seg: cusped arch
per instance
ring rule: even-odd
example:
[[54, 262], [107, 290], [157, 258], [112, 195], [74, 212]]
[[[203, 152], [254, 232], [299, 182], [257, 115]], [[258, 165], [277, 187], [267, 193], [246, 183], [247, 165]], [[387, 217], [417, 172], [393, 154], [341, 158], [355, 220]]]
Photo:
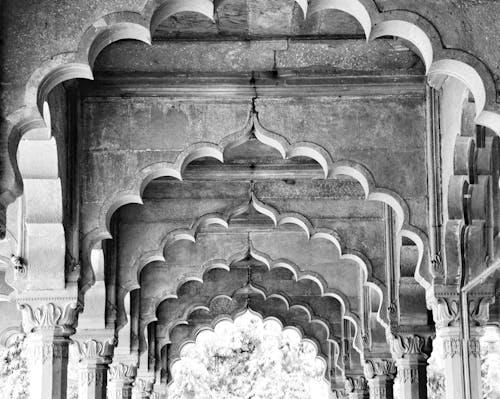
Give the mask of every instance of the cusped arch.
[[[172, 320], [165, 328], [166, 332], [165, 337], [160, 343], [159, 341], [160, 346], [170, 343], [170, 332], [177, 326], [188, 324], [189, 319], [196, 311], [202, 311], [213, 314], [214, 318], [223, 315], [229, 315], [234, 318], [247, 308], [245, 304], [241, 304], [236, 301], [234, 296], [230, 297], [226, 295], [218, 295], [210, 300], [207, 304], [194, 304], [190, 306], [180, 318]], [[341, 337], [335, 336], [332, 333], [328, 322], [315, 315], [307, 305], [298, 303], [294, 304], [282, 295], [274, 294], [264, 299], [264, 302], [275, 300], [279, 300], [284, 307], [285, 312], [294, 311], [298, 311], [306, 317], [306, 323], [320, 326], [328, 343], [334, 343], [338, 345], [341, 341]], [[232, 311], [228, 313], [226, 310], [219, 311], [215, 310], [213, 306], [216, 301], [225, 300], [231, 304]], [[267, 311], [263, 308], [257, 308], [252, 304], [249, 308], [262, 314]], [[274, 316], [284, 321], [287, 317], [274, 314]], [[293, 322], [297, 324], [298, 320]], [[292, 314], [290, 319], [293, 320]], [[304, 327], [301, 328], [305, 331]]]
[[[325, 331], [329, 341], [335, 342], [340, 345], [340, 339], [332, 332], [332, 328], [330, 322], [315, 314], [311, 306], [299, 300], [287, 297], [285, 294], [276, 292], [271, 294], [264, 292], [261, 299], [265, 301], [278, 300], [284, 307], [287, 311], [296, 309], [300, 309], [308, 318], [309, 323], [321, 325]], [[186, 324], [186, 320], [188, 320], [191, 314], [196, 311], [201, 310], [209, 312], [213, 309], [215, 302], [222, 300], [236, 303], [238, 292], [233, 292], [232, 295], [219, 294], [206, 301], [200, 300], [186, 306], [181, 315], [173, 318], [166, 323], [161, 323], [164, 332], [161, 336], [164, 344], [169, 342], [170, 332], [175, 326]], [[144, 320], [144, 331], [150, 323], [156, 321], [160, 322], [162, 319], [157, 316], [156, 318], [148, 317]]]
[[[175, 279], [175, 288], [171, 291], [164, 291], [160, 296], [153, 298], [152, 308], [157, 309], [162, 302], [168, 299], [177, 299], [180, 288], [188, 282], [193, 281], [204, 283], [204, 277], [208, 271], [216, 269], [221, 269], [229, 272], [232, 264], [250, 257], [264, 264], [269, 271], [275, 269], [281, 268], [291, 272], [296, 282], [307, 280], [313, 282], [318, 287], [321, 297], [332, 297], [340, 303], [341, 307], [342, 318], [350, 322], [354, 327], [355, 333], [354, 348], [361, 354], [363, 350], [363, 345], [361, 337], [363, 329], [360, 317], [351, 310], [352, 307], [349, 299], [344, 293], [330, 286], [322, 276], [315, 272], [309, 271], [303, 271], [293, 262], [287, 259], [282, 258], [274, 260], [268, 255], [257, 250], [250, 246], [249, 251], [246, 250], [232, 254], [226, 259], [220, 258], [212, 259], [204, 263], [196, 271], [183, 273]], [[144, 321], [148, 324], [154, 321], [157, 321], [156, 317], [151, 317]]]
[[[494, 111], [485, 108], [494, 103], [496, 94], [494, 88], [491, 84], [493, 78], [482, 62], [472, 62], [466, 63], [458, 59], [457, 50], [434, 49], [434, 58], [438, 52], [442, 59], [433, 60], [429, 68], [429, 74], [433, 83], [438, 86], [443, 78], [452, 77], [461, 81], [471, 92], [474, 96], [476, 107], [476, 123], [487, 127], [499, 134], [500, 130], [500, 116]], [[51, 89], [56, 85], [68, 79], [79, 78], [92, 79], [90, 64], [77, 61], [73, 53], [54, 55], [49, 61], [33, 72], [25, 89], [24, 107], [29, 109], [23, 108], [23, 125], [28, 126], [24, 131], [29, 133], [33, 130], [30, 126], [35, 122], [43, 119], [40, 114], [33, 113], [32, 108], [36, 106], [40, 112], [40, 103]], [[351, 13], [362, 23], [365, 33], [369, 31], [368, 38], [374, 30], [374, 38], [385, 32], [399, 33], [403, 35], [400, 29], [402, 25], [400, 21], [410, 23], [418, 27], [410, 13], [403, 14], [409, 17], [398, 18], [394, 24], [384, 17], [389, 13], [379, 13], [374, 7], [370, 8], [366, 1], [354, 0], [350, 1], [332, 0], [317, 0], [309, 5], [308, 14], [312, 13], [312, 5], [316, 5], [317, 9], [321, 9], [348, 7], [359, 7]], [[419, 51], [427, 66], [431, 59], [428, 43], [417, 29], [413, 29], [414, 34], [409, 38]], [[113, 41], [113, 35], [109, 37], [96, 35], [92, 42], [85, 45], [84, 49], [87, 54], [91, 53], [90, 49], [93, 45], [97, 53], [101, 46], [96, 44], [100, 39], [104, 43]], [[7, 203], [20, 193], [12, 189], [2, 192], [2, 197]], [[119, 32], [127, 32], [128, 28], [119, 21], [113, 21], [113, 25], [105, 26], [112, 31], [114, 25]], [[422, 241], [422, 234], [405, 227], [404, 233], [408, 232], [408, 236], [414, 236]], [[136, 39], [124, 33], [116, 35], [116, 40], [127, 38]], [[382, 21], [384, 25], [379, 25], [378, 32], [373, 27], [373, 21]], [[10, 151], [13, 159], [17, 150], [17, 142]], [[147, 13], [147, 4], [142, 15], [147, 19], [152, 16]], [[7, 133], [10, 137], [13, 126], [7, 126]], [[363, 7], [370, 18], [370, 26], [368, 26], [368, 19], [362, 9]], [[145, 37], [144, 30], [140, 27], [141, 39]], [[427, 286], [428, 282], [421, 278], [419, 282]], [[425, 245], [417, 242], [417, 247]], [[298, 2], [303, 7], [305, 2]], [[17, 167], [14, 162], [13, 169]], [[93, 248], [93, 244], [88, 247]], [[474, 67], [469, 65], [473, 63]]]
[[[298, 334], [302, 341], [308, 341], [313, 345], [316, 351], [316, 358], [321, 359], [325, 368], [325, 381], [327, 377], [326, 372], [328, 369], [328, 360], [322, 352], [321, 352], [319, 343], [313, 338], [310, 337], [304, 338], [304, 332], [300, 326], [294, 325], [290, 325], [285, 321], [275, 316], [264, 317], [260, 312], [250, 309], [243, 309], [230, 315], [221, 315], [215, 318], [208, 324], [196, 328], [191, 332], [190, 336], [183, 340], [179, 346], [178, 354], [180, 355], [185, 347], [190, 344], [196, 344], [196, 341], [199, 334], [204, 331], [210, 331], [215, 334], [215, 329], [218, 324], [223, 321], [227, 321], [234, 322], [239, 317], [243, 315], [247, 312], [260, 318], [264, 323], [268, 320], [272, 320], [280, 325], [280, 326], [283, 331], [289, 329], [294, 331]], [[171, 360], [169, 364], [171, 370], [177, 361], [180, 360], [180, 356]]]

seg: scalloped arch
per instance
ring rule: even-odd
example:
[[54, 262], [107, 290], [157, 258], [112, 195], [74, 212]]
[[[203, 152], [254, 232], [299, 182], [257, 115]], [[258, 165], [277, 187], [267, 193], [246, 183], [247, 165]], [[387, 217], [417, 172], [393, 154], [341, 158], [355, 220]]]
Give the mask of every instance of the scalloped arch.
[[[437, 86], [441, 84], [444, 78], [451, 77], [458, 79], [470, 90], [474, 97], [476, 106], [476, 123], [489, 128], [500, 135], [500, 115], [493, 110], [485, 109], [486, 106], [495, 102], [495, 91], [492, 85], [492, 76], [488, 72], [486, 66], [479, 60], [474, 64], [474, 68], [467, 63], [458, 59], [457, 50], [438, 49], [434, 48], [433, 57], [438, 53], [443, 55], [443, 59], [433, 60], [429, 68], [430, 81]], [[92, 79], [92, 73], [89, 60], [85, 63], [75, 57], [75, 53], [68, 53], [53, 56], [33, 72], [25, 88], [24, 107], [15, 111], [7, 117], [7, 120], [16, 119], [16, 114], [21, 112], [23, 116], [22, 126], [31, 126], [35, 120], [43, 120], [40, 107], [49, 91], [56, 85], [68, 79], [79, 78]], [[313, 4], [318, 13], [320, 9], [336, 9], [347, 8], [356, 19], [360, 22], [368, 38], [374, 30], [374, 38], [386, 30], [394, 34], [408, 35], [397, 27], [398, 23], [389, 24], [390, 20], [384, 20], [383, 30], [379, 25], [380, 32], [372, 28], [372, 21], [382, 20], [391, 13], [379, 13], [374, 6], [370, 7], [365, 0], [317, 0], [309, 6], [308, 14], [313, 13]], [[132, 30], [126, 29], [120, 22], [131, 23], [127, 17], [124, 21], [114, 20], [101, 29], [115, 29], [123, 33], [115, 35], [95, 35], [90, 43], [83, 41], [83, 48], [87, 54], [94, 53], [91, 58], [95, 59], [102, 46], [98, 44], [101, 39], [103, 43], [111, 44], [114, 40], [119, 40], [127, 38], [141, 40], [145, 38], [144, 26], [140, 24], [138, 37]], [[427, 66], [431, 60], [429, 49], [429, 43], [420, 33], [419, 29], [413, 29], [414, 34], [409, 37], [401, 37], [406, 40], [413, 39], [412, 43], [417, 47]], [[412, 230], [409, 225], [405, 227], [401, 234], [415, 237], [419, 241], [416, 245], [426, 248], [423, 243], [422, 234]], [[16, 190], [6, 188], [1, 197], [7, 202], [13, 200], [12, 196], [18, 194]], [[149, 10], [153, 1], [148, 1], [141, 16], [146, 19], [151, 18]], [[411, 13], [400, 13], [408, 16], [411, 21], [406, 21], [418, 28]], [[13, 159], [17, 150], [17, 143], [10, 152]], [[10, 135], [15, 126], [8, 126], [6, 134]], [[96, 237], [108, 237], [102, 231], [98, 231]], [[38, 109], [38, 116], [30, 109], [36, 105]], [[305, 1], [298, 1], [304, 10]], [[93, 25], [98, 30], [102, 26], [98, 23]], [[33, 130], [29, 127], [23, 130], [23, 133]], [[396, 20], [405, 22], [406, 18], [400, 18]], [[93, 45], [96, 52], [89, 51]], [[14, 170], [18, 166], [13, 162]]]
[[[317, 284], [322, 297], [331, 297], [337, 300], [341, 306], [342, 317], [352, 323], [355, 329], [355, 340], [353, 347], [360, 353], [362, 353], [362, 343], [360, 331], [364, 331], [359, 316], [352, 312], [349, 300], [346, 295], [339, 291], [328, 286], [323, 277], [313, 272], [301, 271], [295, 263], [283, 258], [274, 260], [269, 256], [250, 247], [250, 256], [255, 259], [261, 262], [270, 270], [281, 268], [291, 271], [294, 276], [295, 281], [309, 280]], [[176, 279], [177, 284], [175, 289], [175, 293], [165, 292], [161, 297], [155, 298], [153, 308], [157, 309], [160, 303], [167, 299], [178, 299], [177, 293], [181, 286], [191, 281], [196, 281], [204, 284], [204, 276], [209, 270], [220, 269], [230, 271], [232, 264], [247, 257], [249, 251], [245, 250], [234, 254], [225, 259], [213, 259], [206, 262], [195, 272], [185, 273]], [[147, 322], [157, 321], [156, 317], [150, 317]], [[125, 289], [131, 290], [130, 286]]]
[[[179, 346], [179, 353], [180, 355], [187, 345], [195, 345], [199, 334], [207, 331], [215, 334], [215, 330], [218, 324], [224, 321], [228, 321], [234, 323], [236, 319], [247, 313], [251, 314], [260, 318], [264, 323], [271, 320], [279, 325], [283, 331], [290, 330], [295, 331], [299, 336], [301, 340], [309, 342], [314, 346], [316, 353], [316, 358], [321, 360], [324, 366], [324, 374], [326, 378], [327, 365], [327, 361], [319, 350], [320, 346], [315, 339], [309, 338], [304, 338], [304, 333], [301, 328], [294, 325], [288, 325], [277, 317], [271, 316], [264, 318], [260, 312], [249, 309], [244, 309], [231, 315], [222, 315], [215, 318], [210, 322], [193, 330], [190, 337], [186, 338]], [[174, 365], [181, 359], [177, 358], [170, 361], [170, 369], [173, 370]]]
[[[279, 293], [274, 293], [269, 295], [265, 295], [264, 301], [275, 300], [279, 300], [284, 305], [286, 310], [300, 309], [307, 314], [310, 323], [316, 323], [321, 325], [325, 330], [330, 341], [335, 342], [339, 345], [340, 341], [336, 336], [332, 335], [329, 322], [314, 314], [310, 306], [298, 301], [288, 298], [284, 295]], [[164, 332], [165, 330], [163, 345], [169, 342], [170, 332], [176, 325], [180, 325], [186, 323], [192, 313], [198, 310], [203, 310], [210, 312], [215, 302], [223, 299], [232, 302], [235, 300], [235, 294], [234, 292], [232, 296], [224, 294], [215, 295], [214, 297], [207, 301], [199, 301], [187, 307], [181, 316], [171, 320], [165, 325]], [[144, 329], [152, 322], [161, 320], [157, 318], [147, 317], [144, 321], [145, 326]]]
[[214, 19], [214, 3], [210, 0], [168, 0], [158, 7], [151, 18], [150, 31], [154, 33], [160, 24], [169, 17], [181, 12], [194, 12], [205, 16], [213, 21]]
[[[495, 99], [494, 87], [490, 87], [487, 94], [484, 88], [483, 80], [487, 79], [489, 83], [492, 79], [486, 68], [481, 68], [486, 76], [479, 76], [479, 80], [465, 71], [466, 67], [462, 66], [444, 65], [439, 61], [433, 61], [429, 46], [429, 34], [418, 26], [421, 21], [415, 21], [414, 13], [398, 11], [398, 15], [407, 17], [396, 20], [386, 19], [387, 15], [394, 15], [394, 11], [380, 13], [374, 5], [366, 0], [312, 0], [307, 8], [308, 16], [323, 10], [340, 10], [351, 14], [362, 26], [368, 39], [378, 37], [384, 32], [408, 40], [414, 44], [423, 58], [427, 68], [447, 76], [459, 76], [465, 78], [464, 83], [471, 88], [477, 102], [477, 123], [492, 122], [488, 115], [481, 116], [488, 98], [493, 103]], [[53, 82], [76, 78], [89, 78], [91, 74], [90, 66], [91, 62], [105, 46], [117, 40], [134, 39], [150, 43], [151, 29], [146, 33], [147, 20], [150, 26], [159, 19], [161, 15], [170, 15], [184, 8], [201, 13], [213, 19], [214, 4], [209, 0], [173, 0], [165, 2], [155, 10], [155, 2], [150, 0], [145, 5], [141, 14], [134, 12], [123, 12], [113, 13], [101, 18], [88, 29], [116, 30], [115, 34], [103, 35], [96, 34], [92, 35], [86, 31], [82, 36], [81, 45], [77, 54], [87, 53], [92, 56], [86, 60], [89, 65], [81, 64], [70, 73], [63, 73], [59, 79], [47, 79]], [[42, 87], [36, 83], [46, 79], [52, 71], [43, 66], [33, 72], [31, 80], [34, 84], [26, 86], [25, 99], [26, 105], [35, 103], [34, 99], [43, 100], [48, 91]], [[67, 59], [58, 65], [68, 65], [78, 59], [73, 52], [59, 56]], [[307, 5], [305, 0], [295, 0], [304, 11]], [[455, 54], [456, 50], [445, 50], [440, 42], [440, 52]], [[500, 128], [497, 120], [493, 120], [493, 130], [497, 132]], [[220, 6], [222, 2], [218, 1], [216, 7]], [[455, 61], [455, 59], [448, 59], [443, 61]], [[90, 51], [92, 45], [95, 51]], [[373, 21], [380, 23], [373, 25]], [[427, 36], [426, 40], [423, 34]]]
[[[294, 310], [299, 310], [305, 314], [309, 324], [316, 324], [322, 327], [325, 333], [327, 342], [331, 342], [339, 345], [340, 341], [340, 338], [332, 335], [330, 328], [329, 323], [313, 314], [312, 310], [306, 305], [299, 303], [290, 303], [290, 300], [279, 294], [275, 294], [268, 296], [265, 300], [266, 302], [273, 299], [281, 300], [287, 311]], [[217, 295], [208, 302], [208, 304], [199, 302], [201, 303], [194, 304], [187, 308], [183, 315], [167, 324], [165, 338], [161, 341], [160, 346], [170, 343], [169, 339], [171, 331], [177, 326], [182, 325], [186, 325], [188, 320], [195, 311], [202, 310], [211, 313], [213, 304], [216, 300], [224, 299], [230, 302], [235, 302], [234, 296], [230, 297], [226, 295]], [[234, 317], [246, 309], [243, 304], [229, 314]], [[249, 308], [257, 312], [262, 313], [265, 311]], [[217, 315], [213, 318], [220, 316], [221, 315]], [[225, 311], [224, 314], [228, 315]], [[280, 318], [279, 316], [274, 316]]]

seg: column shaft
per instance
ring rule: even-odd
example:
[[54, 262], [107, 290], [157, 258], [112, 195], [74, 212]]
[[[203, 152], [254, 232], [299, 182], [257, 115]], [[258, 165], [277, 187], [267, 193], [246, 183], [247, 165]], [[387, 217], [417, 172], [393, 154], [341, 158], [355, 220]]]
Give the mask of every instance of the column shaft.
[[406, 355], [406, 357], [397, 360], [398, 377], [399, 387], [399, 399], [427, 399], [427, 363], [426, 356], [420, 355]]
[[394, 399], [393, 387], [394, 383], [394, 378], [391, 376], [379, 375], [381, 376], [376, 376], [372, 379], [369, 380], [370, 394], [370, 399]]
[[28, 365], [30, 385], [29, 394], [29, 399], [66, 399], [68, 351], [70, 341], [67, 334], [63, 334], [58, 328], [50, 329], [48, 328], [29, 333], [27, 336]]
[[107, 375], [107, 364], [100, 363], [95, 361], [88, 361], [81, 361], [78, 367], [79, 381], [79, 386], [78, 395], [79, 399], [106, 399]]

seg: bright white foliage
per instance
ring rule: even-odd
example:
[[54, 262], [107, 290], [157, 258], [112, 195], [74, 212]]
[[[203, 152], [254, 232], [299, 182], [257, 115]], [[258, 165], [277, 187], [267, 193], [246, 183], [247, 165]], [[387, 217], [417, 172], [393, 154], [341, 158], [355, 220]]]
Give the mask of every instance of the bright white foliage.
[[169, 388], [169, 398], [176, 399], [327, 399], [329, 387], [324, 378], [325, 362], [317, 356], [317, 349], [311, 342], [302, 339], [296, 330], [283, 328], [277, 321], [270, 320], [263, 321], [260, 317], [247, 311], [233, 322], [225, 321], [218, 323], [213, 331], [204, 331], [198, 335], [196, 344], [188, 344], [182, 349], [181, 359], [173, 365], [173, 381]]

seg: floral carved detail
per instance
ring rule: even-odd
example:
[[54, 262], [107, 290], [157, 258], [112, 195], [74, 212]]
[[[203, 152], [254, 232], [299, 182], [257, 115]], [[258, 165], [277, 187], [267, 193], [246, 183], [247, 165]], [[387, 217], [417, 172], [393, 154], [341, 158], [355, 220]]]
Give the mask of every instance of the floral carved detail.
[[441, 328], [449, 326], [453, 326], [457, 324], [459, 320], [460, 314], [460, 310], [459, 303], [458, 299], [444, 298], [438, 298], [431, 303], [433, 314], [434, 320], [437, 328]]
[[345, 388], [348, 393], [351, 393], [357, 391], [367, 391], [368, 389], [368, 384], [366, 378], [362, 376], [358, 376], [354, 377], [346, 377], [345, 382]]
[[111, 364], [109, 370], [109, 378], [112, 382], [112, 380], [128, 380], [132, 381], [136, 374], [136, 365], [129, 365], [121, 363]]
[[484, 326], [488, 322], [489, 318], [489, 305], [493, 303], [494, 297], [490, 298], [482, 298], [474, 299], [469, 302], [469, 312], [471, 320], [478, 326]]
[[391, 359], [370, 359], [365, 362], [364, 369], [365, 375], [368, 379], [372, 379], [377, 376], [386, 376], [393, 377], [396, 373], [396, 369], [395, 362]]
[[448, 358], [453, 358], [459, 354], [461, 350], [461, 342], [459, 337], [447, 337], [443, 339], [443, 345], [444, 351], [443, 355], [445, 359]]
[[61, 327], [67, 329], [74, 325], [79, 308], [78, 304], [75, 302], [70, 302], [61, 307], [52, 303], [46, 303], [34, 308], [28, 304], [20, 304], [19, 307], [22, 312], [22, 321], [24, 329], [28, 332], [46, 329], [52, 329], [57, 327]]
[[74, 348], [76, 351], [76, 353], [80, 360], [96, 359], [101, 358], [106, 361], [112, 356], [114, 347], [113, 342], [107, 341], [102, 342], [92, 339], [87, 340], [83, 341], [77, 339], [73, 339], [74, 344]]
[[481, 349], [480, 340], [476, 338], [471, 338], [469, 342], [469, 355], [474, 356], [472, 357], [480, 358], [481, 353]]
[[28, 343], [27, 350], [28, 357], [29, 361], [35, 364], [46, 363], [50, 359], [60, 359], [68, 357], [68, 348], [67, 344], [61, 343], [50, 343], [47, 342], [43, 343]]
[[398, 358], [402, 358], [406, 355], [420, 355], [425, 356], [423, 350], [425, 342], [425, 339], [419, 336], [415, 335], [394, 335], [392, 341], [392, 351]]
[[419, 382], [419, 371], [417, 366], [412, 366], [410, 367], [404, 367], [400, 368], [398, 375], [399, 378], [401, 383], [405, 383], [416, 384]]

